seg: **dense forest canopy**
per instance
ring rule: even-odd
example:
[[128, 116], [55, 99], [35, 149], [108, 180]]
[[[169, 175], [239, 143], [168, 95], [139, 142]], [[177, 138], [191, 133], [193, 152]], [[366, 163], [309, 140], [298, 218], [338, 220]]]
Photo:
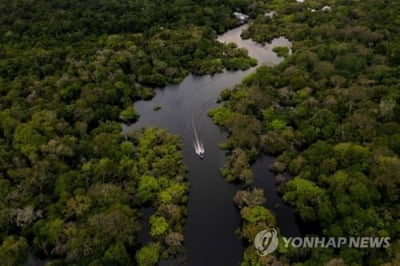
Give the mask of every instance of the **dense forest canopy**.
[[[234, 199], [241, 211], [243, 222], [239, 232], [249, 245], [244, 255], [243, 265], [268, 265], [272, 263], [282, 263], [308, 265], [397, 265], [400, 260], [399, 196], [400, 192], [400, 100], [399, 59], [400, 3], [396, 1], [350, 0], [304, 2], [272, 0], [252, 15], [254, 20], [243, 36], [264, 43], [282, 35], [287, 36], [293, 43], [293, 54], [289, 56], [281, 49], [275, 50], [288, 58], [279, 65], [272, 68], [264, 66], [246, 78], [240, 86], [222, 93], [223, 106], [213, 110], [209, 113], [216, 123], [229, 130], [230, 136], [223, 146], [231, 152], [226, 167], [220, 171], [229, 181], [240, 180], [249, 183], [253, 182], [250, 163], [263, 154], [278, 155], [278, 160], [272, 166], [279, 180], [285, 179], [283, 173], [288, 171], [294, 178], [280, 185], [279, 189], [284, 200], [291, 205], [304, 223], [312, 226], [315, 235], [337, 237], [346, 236], [391, 237], [391, 246], [387, 249], [354, 249], [350, 248], [301, 250], [280, 248], [276, 254], [263, 257], [258, 256], [252, 243], [256, 233], [263, 229], [275, 227], [275, 223], [270, 214], [263, 206], [263, 199], [259, 192], [251, 190], [240, 191]], [[263, 15], [271, 11], [277, 12], [272, 17]]]
[[[385, 0], [329, 0], [323, 1], [309, 0], [299, 3], [294, 0], [172, 0], [168, 1], [132, 0], [95, 1], [59, 0], [0, 0], [0, 261], [2, 265], [24, 265], [29, 256], [35, 255], [51, 265], [154, 265], [161, 259], [183, 253], [183, 227], [189, 186], [185, 178], [187, 170], [182, 161], [180, 138], [163, 130], [150, 128], [121, 136], [121, 122], [132, 123], [139, 117], [132, 102], [153, 97], [153, 88], [180, 82], [188, 73], [209, 74], [230, 70], [245, 69], [256, 64], [245, 51], [232, 44], [223, 45], [215, 40], [216, 35], [238, 25], [231, 12], [237, 11], [248, 13], [253, 21], [243, 36], [264, 44], [283, 34], [293, 42], [293, 53], [280, 46], [273, 51], [287, 59], [275, 67], [262, 66], [233, 90], [226, 90], [221, 94], [222, 106], [211, 111], [210, 115], [216, 123], [231, 132], [227, 142], [222, 145], [229, 153], [226, 166], [220, 172], [229, 181], [242, 181], [250, 185], [252, 181], [251, 163], [264, 153], [279, 156], [272, 168], [281, 180], [287, 170], [294, 178], [278, 186], [283, 199], [292, 206], [303, 222], [314, 226], [314, 234], [322, 236], [391, 236], [391, 246], [387, 249], [324, 249], [302, 250], [281, 248], [273, 255], [259, 258], [251, 242], [260, 230], [277, 226], [274, 215], [263, 206], [268, 198], [259, 188], [240, 190], [233, 200], [240, 212], [242, 222], [238, 232], [248, 246], [244, 253], [242, 265], [396, 265], [400, 260], [399, 194], [400, 190], [400, 95], [399, 90], [400, 64], [400, 2]], [[142, 206], [153, 206], [155, 210], [149, 221], [151, 241], [142, 247], [137, 241]]]
[[[6, 1], [0, 2], [0, 40], [2, 44], [0, 52], [2, 58], [0, 73], [9, 79], [24, 75], [36, 76], [41, 79], [48, 76], [59, 75], [60, 70], [71, 76], [66, 69], [77, 68], [85, 72], [98, 72], [97, 77], [88, 77], [97, 80], [110, 72], [121, 72], [131, 80], [153, 86], [162, 86], [166, 84], [179, 82], [188, 72], [203, 74], [219, 72], [225, 67], [229, 69], [243, 69], [255, 63], [249, 59], [245, 51], [231, 49], [215, 41], [216, 34], [236, 25], [237, 21], [231, 16], [232, 10], [239, 10], [246, 5], [247, 1], [198, 1], [131, 1], [14, 1], [10, 4]], [[242, 59], [240, 64], [234, 62], [236, 57]]]
[[[223, 45], [214, 40], [217, 34], [237, 24], [231, 13], [248, 8], [248, 1], [193, 1], [189, 0], [169, 1], [128, 0], [124, 1], [73, 1], [67, 0], [49, 1], [1, 0], [0, 5], [0, 260], [1, 265], [24, 265], [28, 257], [33, 255], [44, 260], [50, 265], [154, 265], [161, 259], [183, 253], [183, 231], [188, 191], [186, 168], [182, 162], [180, 138], [158, 129], [147, 129], [122, 136], [120, 122], [132, 123], [139, 117], [132, 103], [138, 99], [147, 99], [153, 96], [153, 87], [178, 82], [190, 72], [200, 74], [221, 72], [225, 69], [244, 69], [256, 63], [245, 51], [233, 45]], [[142, 247], [137, 240], [141, 216], [140, 209], [144, 206], [153, 206], [155, 210], [149, 221], [151, 242]]]

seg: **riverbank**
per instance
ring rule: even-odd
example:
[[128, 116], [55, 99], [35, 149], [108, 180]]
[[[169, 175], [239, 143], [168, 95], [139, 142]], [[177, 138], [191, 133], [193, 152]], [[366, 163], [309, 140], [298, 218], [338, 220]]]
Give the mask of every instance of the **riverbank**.
[[[224, 166], [226, 160], [224, 151], [220, 150], [217, 145], [226, 141], [227, 134], [214, 124], [206, 114], [209, 109], [218, 106], [216, 101], [221, 91], [226, 88], [231, 88], [240, 83], [246, 76], [255, 71], [256, 66], [245, 71], [225, 72], [212, 75], [200, 76], [188, 75], [180, 84], [168, 86], [162, 89], [158, 89], [154, 98], [149, 101], [137, 101], [135, 106], [140, 116], [139, 120], [134, 124], [124, 128], [124, 132], [145, 127], [157, 127], [164, 128], [175, 134], [180, 135], [184, 144], [184, 162], [189, 169], [188, 179], [191, 185], [188, 206], [188, 216], [185, 227], [185, 246], [188, 257], [187, 261], [188, 265], [238, 265], [242, 259], [243, 245], [235, 233], [240, 224], [240, 216], [232, 201], [235, 194], [241, 187], [241, 185], [227, 183], [219, 173], [219, 169]], [[290, 46], [290, 42], [284, 38], [279, 38], [272, 41], [270, 45], [262, 46], [250, 40], [241, 40], [240, 35], [247, 25], [233, 29], [218, 37], [219, 42], [235, 42], [238, 47], [246, 48], [251, 56], [257, 59], [259, 66], [263, 64], [277, 64], [283, 60], [271, 50], [277, 46]], [[195, 153], [193, 149], [193, 133], [189, 130], [187, 124], [193, 120], [198, 130], [199, 137], [203, 142], [205, 149], [205, 157], [202, 161]], [[152, 108], [156, 105], [162, 105], [162, 109], [156, 112]]]

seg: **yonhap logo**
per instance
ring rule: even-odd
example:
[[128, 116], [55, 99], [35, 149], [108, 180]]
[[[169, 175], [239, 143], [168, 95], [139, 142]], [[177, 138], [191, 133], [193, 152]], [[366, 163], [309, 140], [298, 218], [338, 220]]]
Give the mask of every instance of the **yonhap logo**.
[[[356, 248], [390, 248], [390, 237], [373, 237], [361, 236], [357, 237], [353, 236], [349, 237], [331, 237], [305, 236], [303, 237], [281, 237], [282, 245], [286, 248], [290, 247], [295, 248], [339, 248], [343, 247]], [[254, 245], [259, 256], [265, 256], [275, 251], [278, 247], [279, 242], [277, 230], [273, 228], [272, 229], [260, 231], [256, 236], [254, 240]]]
[[278, 245], [278, 239], [277, 232], [274, 228], [269, 230], [264, 230], [259, 232], [256, 236], [254, 242], [255, 247], [259, 256], [265, 256], [273, 252], [277, 249]]

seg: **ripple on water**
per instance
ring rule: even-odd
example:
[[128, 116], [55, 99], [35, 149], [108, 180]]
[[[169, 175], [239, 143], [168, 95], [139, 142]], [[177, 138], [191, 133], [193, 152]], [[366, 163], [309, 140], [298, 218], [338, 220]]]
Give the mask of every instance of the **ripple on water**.
[[[227, 183], [218, 172], [225, 162], [225, 153], [216, 146], [226, 140], [227, 134], [215, 125], [207, 115], [207, 110], [217, 105], [216, 100], [223, 89], [232, 87], [240, 83], [246, 76], [255, 71], [255, 67], [244, 71], [227, 71], [213, 75], [198, 76], [188, 75], [180, 84], [170, 85], [162, 89], [157, 89], [155, 97], [149, 101], [137, 101], [135, 106], [140, 116], [139, 120], [134, 124], [129, 126], [123, 126], [123, 132], [150, 126], [163, 128], [181, 136], [184, 146], [184, 162], [189, 168], [188, 178], [191, 185], [188, 206], [188, 216], [185, 226], [185, 247], [187, 251], [187, 259], [184, 263], [191, 266], [238, 265], [242, 259], [243, 247], [242, 243], [235, 233], [240, 223], [240, 216], [232, 201], [236, 191], [240, 189], [240, 185]], [[284, 37], [277, 38], [267, 45], [261, 45], [249, 40], [241, 40], [240, 33], [249, 26], [243, 25], [231, 30], [218, 37], [219, 42], [235, 42], [239, 47], [248, 49], [249, 55], [258, 60], [258, 64], [278, 64], [284, 59], [278, 56], [271, 50], [276, 46], [286, 46], [291, 48], [291, 42]], [[193, 134], [187, 125], [193, 118], [199, 137], [203, 142], [205, 150], [205, 157], [202, 161], [195, 153], [193, 149]], [[162, 105], [162, 109], [156, 112], [153, 109], [154, 105]], [[267, 198], [271, 201], [271, 194]], [[279, 216], [281, 212], [274, 212]], [[163, 265], [169, 265], [166, 261]], [[272, 197], [277, 197], [275, 193]], [[278, 216], [278, 221], [282, 220]]]

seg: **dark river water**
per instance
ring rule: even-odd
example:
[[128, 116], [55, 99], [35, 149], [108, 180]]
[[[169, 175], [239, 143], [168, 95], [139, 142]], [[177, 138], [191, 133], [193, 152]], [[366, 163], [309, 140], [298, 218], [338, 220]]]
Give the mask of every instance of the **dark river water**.
[[[225, 152], [218, 149], [217, 144], [226, 141], [227, 134], [218, 128], [207, 115], [207, 110], [217, 105], [216, 100], [219, 94], [223, 89], [232, 87], [240, 83], [244, 77], [255, 71], [255, 67], [246, 71], [226, 72], [213, 75], [200, 76], [188, 75], [179, 85], [173, 85], [157, 90], [156, 96], [151, 101], [137, 101], [135, 106], [140, 115], [138, 122], [132, 125], [124, 127], [124, 132], [134, 129], [146, 127], [157, 127], [166, 129], [173, 133], [181, 136], [184, 144], [184, 162], [189, 168], [188, 178], [191, 185], [188, 206], [188, 216], [185, 227], [185, 247], [188, 254], [184, 264], [192, 266], [230, 266], [239, 265], [242, 257], [243, 248], [242, 241], [234, 234], [240, 223], [239, 211], [235, 208], [232, 200], [240, 185], [228, 184], [218, 172], [225, 162]], [[253, 166], [255, 177], [255, 186], [264, 188], [267, 199], [267, 206], [275, 213], [282, 233], [289, 236], [298, 234], [298, 230], [292, 210], [286, 206], [276, 194], [274, 177], [268, 168], [268, 164], [274, 161], [272, 157], [262, 157]], [[240, 47], [244, 47], [249, 51], [249, 55], [257, 59], [259, 64], [278, 64], [282, 60], [271, 49], [276, 46], [285, 46], [290, 47], [291, 43], [284, 37], [273, 40], [271, 44], [262, 46], [249, 40], [241, 40], [240, 34], [246, 25], [228, 31], [217, 39], [222, 42], [234, 42]], [[195, 154], [193, 146], [194, 136], [191, 130], [193, 123], [198, 130], [199, 139], [204, 143], [205, 155], [203, 161]], [[153, 110], [154, 105], [159, 105], [163, 108], [157, 112]], [[175, 262], [170, 265], [183, 264]], [[142, 240], [147, 237], [141, 236]]]

